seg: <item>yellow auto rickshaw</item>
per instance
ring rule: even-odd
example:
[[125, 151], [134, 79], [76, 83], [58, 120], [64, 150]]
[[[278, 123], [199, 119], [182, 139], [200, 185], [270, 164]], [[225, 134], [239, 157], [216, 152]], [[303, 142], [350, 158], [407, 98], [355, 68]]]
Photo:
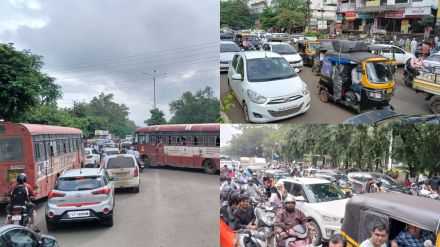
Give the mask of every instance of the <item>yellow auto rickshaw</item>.
[[[319, 83], [320, 97], [321, 101], [326, 102], [330, 100], [340, 103], [359, 112], [375, 109], [379, 109], [387, 107], [394, 109], [389, 104], [392, 96], [395, 92], [395, 80], [392, 67], [393, 65], [392, 61], [385, 57], [371, 53], [365, 42], [335, 40], [333, 43], [333, 50], [327, 51], [325, 55], [321, 70]], [[355, 69], [358, 77], [360, 77], [358, 82], [352, 76]]]
[[318, 41], [302, 40], [298, 40], [295, 44], [297, 50], [303, 60], [303, 64], [305, 65], [312, 66], [313, 64], [313, 60], [314, 56], [319, 48], [320, 43]]
[[392, 240], [409, 225], [414, 226], [430, 233], [433, 237], [432, 242], [435, 246], [440, 247], [440, 201], [423, 197], [419, 197], [400, 193], [393, 193], [381, 192], [379, 193], [372, 193], [353, 196], [347, 203], [345, 209], [345, 213], [342, 224], [341, 233], [347, 240], [349, 247], [357, 247], [365, 240], [371, 237], [372, 227], [378, 223], [382, 223], [388, 226], [388, 242]]

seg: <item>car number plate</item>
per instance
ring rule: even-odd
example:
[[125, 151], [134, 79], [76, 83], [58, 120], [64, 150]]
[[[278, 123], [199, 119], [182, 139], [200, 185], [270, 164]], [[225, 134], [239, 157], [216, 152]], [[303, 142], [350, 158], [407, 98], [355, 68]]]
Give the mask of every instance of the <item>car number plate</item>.
[[84, 211], [76, 211], [68, 212], [68, 216], [71, 218], [82, 217], [86, 217], [90, 216], [90, 211], [86, 210]]
[[269, 217], [274, 217], [275, 215], [276, 214], [272, 212], [268, 212], [267, 215]]
[[279, 111], [284, 111], [292, 109], [297, 107], [297, 105], [291, 105], [289, 106], [281, 107], [280, 106]]
[[19, 215], [12, 215], [11, 220], [13, 221], [17, 221], [21, 220], [21, 217], [23, 216]]

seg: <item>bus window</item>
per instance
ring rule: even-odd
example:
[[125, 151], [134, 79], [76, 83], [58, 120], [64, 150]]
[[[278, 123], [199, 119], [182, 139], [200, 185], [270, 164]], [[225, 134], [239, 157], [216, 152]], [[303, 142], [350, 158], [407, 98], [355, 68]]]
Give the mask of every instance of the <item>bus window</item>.
[[177, 138], [176, 136], [172, 136], [171, 138], [170, 136], [171, 144], [172, 145], [178, 145]]
[[160, 138], [160, 142], [162, 145], [166, 145], [167, 142], [166, 141], [167, 138], [165, 136], [161, 136]]
[[150, 136], [150, 143], [154, 145], [158, 144], [157, 143], [157, 136]]
[[145, 144], [150, 144], [149, 139], [150, 141], [149, 136], [147, 133], [145, 136]]
[[62, 148], [63, 152], [63, 153], [67, 153], [67, 145], [66, 141], [63, 141], [62, 145], [63, 143], [63, 150]]
[[218, 135], [216, 138], [216, 146], [220, 146], [220, 138]]
[[206, 146], [216, 146], [216, 137], [214, 136], [209, 136], [208, 139], [208, 145]]
[[135, 143], [139, 143], [139, 140], [138, 142], [139, 138], [139, 133], [135, 133], [134, 142]]
[[193, 145], [193, 141], [192, 136], [187, 136], [183, 137], [185, 138], [186, 145], [188, 146], [192, 146]]
[[145, 144], [145, 135], [140, 135], [138, 136], [139, 144]]
[[16, 161], [23, 160], [23, 158], [22, 139], [16, 138], [13, 138], [9, 139], [0, 139], [0, 162], [9, 161]]

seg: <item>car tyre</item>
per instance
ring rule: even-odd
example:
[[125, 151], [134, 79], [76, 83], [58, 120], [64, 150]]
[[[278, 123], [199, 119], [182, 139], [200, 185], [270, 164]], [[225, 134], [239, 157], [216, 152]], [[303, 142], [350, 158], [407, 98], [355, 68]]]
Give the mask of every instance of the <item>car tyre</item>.
[[329, 102], [328, 101], [328, 95], [326, 91], [327, 90], [321, 89], [320, 88], [319, 96], [321, 101], [325, 103]]
[[102, 223], [104, 223], [102, 224], [108, 227], [112, 227], [113, 225], [113, 214], [109, 216], [105, 219], [104, 219]]
[[55, 231], [56, 227], [56, 223], [46, 220], [46, 227], [49, 232], [54, 231]]
[[139, 187], [133, 187], [132, 189], [134, 193], [139, 193], [140, 189], [140, 185], [137, 186]]
[[318, 246], [322, 244], [321, 243], [322, 235], [319, 227], [317, 223], [313, 220], [312, 219], [309, 223], [314, 229], [314, 231], [312, 233], [312, 243], [314, 246]]
[[148, 156], [145, 156], [143, 159], [144, 164], [144, 168], [151, 168], [150, 162]]
[[249, 115], [249, 111], [246, 103], [244, 101], [243, 103], [243, 109], [245, 116], [245, 122], [247, 123], [251, 123]]

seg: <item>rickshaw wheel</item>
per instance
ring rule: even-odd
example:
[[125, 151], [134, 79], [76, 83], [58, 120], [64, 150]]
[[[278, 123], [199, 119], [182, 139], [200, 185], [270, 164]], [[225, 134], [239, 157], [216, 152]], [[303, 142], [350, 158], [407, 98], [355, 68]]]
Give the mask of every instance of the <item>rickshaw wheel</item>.
[[320, 94], [319, 92], [320, 99], [322, 102], [327, 103], [328, 101], [328, 97], [327, 93], [324, 89], [320, 89]]
[[440, 114], [440, 99], [433, 101], [430, 105], [431, 110], [436, 114]]

